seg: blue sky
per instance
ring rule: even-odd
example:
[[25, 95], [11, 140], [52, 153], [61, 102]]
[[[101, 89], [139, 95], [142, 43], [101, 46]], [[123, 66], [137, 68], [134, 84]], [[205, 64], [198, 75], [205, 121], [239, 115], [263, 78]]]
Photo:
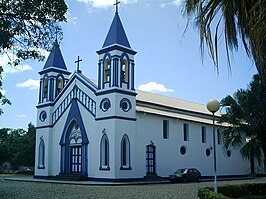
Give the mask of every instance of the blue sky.
[[[232, 70], [230, 74], [222, 40], [220, 44], [220, 70], [218, 75], [206, 51], [203, 63], [200, 55], [198, 30], [190, 26], [185, 35], [182, 35], [186, 27], [187, 19], [181, 15], [181, 9], [179, 0], [121, 0], [119, 7], [119, 14], [132, 49], [138, 52], [135, 57], [136, 68], [135, 77], [135, 87], [142, 90], [150, 91], [177, 98], [202, 104], [206, 104], [209, 100], [214, 98], [220, 100], [227, 95], [232, 94], [239, 88], [246, 88], [252, 77], [257, 70], [240, 46], [239, 52], [234, 54], [232, 61]], [[64, 35], [61, 45], [61, 50], [68, 70], [73, 71], [76, 69], [75, 61], [79, 55], [82, 60], [80, 68], [85, 75], [91, 79], [97, 79], [97, 71], [98, 57], [96, 53], [102, 46], [114, 16], [115, 10], [113, 4], [116, 0], [66, 0], [69, 9], [67, 15], [68, 22], [62, 24]], [[30, 61], [24, 62], [16, 68], [7, 66], [8, 59], [3, 55], [0, 59], [0, 65], [4, 65], [4, 92], [8, 98], [12, 101], [12, 106], [3, 106], [4, 114], [0, 116], [0, 128], [4, 127], [19, 128], [27, 128], [28, 123], [36, 124], [36, 107], [38, 100], [39, 71], [41, 71], [45, 63]], [[9, 55], [14, 58], [12, 54]]]

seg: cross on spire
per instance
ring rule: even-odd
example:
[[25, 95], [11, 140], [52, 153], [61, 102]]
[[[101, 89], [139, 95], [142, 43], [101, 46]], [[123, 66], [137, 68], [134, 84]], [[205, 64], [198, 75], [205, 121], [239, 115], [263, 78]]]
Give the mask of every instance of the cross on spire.
[[119, 0], [116, 0], [116, 3], [112, 5], [115, 6], [116, 6], [116, 14], [118, 14], [118, 4], [121, 3]]
[[77, 63], [77, 71], [78, 73], [82, 71], [79, 70], [79, 63], [83, 60], [79, 58], [81, 57], [78, 56], [78, 60], [74, 62]]

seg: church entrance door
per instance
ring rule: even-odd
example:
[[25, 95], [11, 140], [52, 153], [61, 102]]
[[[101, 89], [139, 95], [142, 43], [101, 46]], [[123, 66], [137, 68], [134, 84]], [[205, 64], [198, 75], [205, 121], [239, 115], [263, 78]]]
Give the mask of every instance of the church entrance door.
[[146, 146], [146, 173], [149, 174], [154, 174], [156, 173], [155, 160], [155, 148], [157, 148], [153, 145], [150, 145]]
[[71, 146], [71, 156], [70, 160], [71, 159], [70, 163], [71, 173], [79, 173], [81, 172], [82, 158], [82, 146]]

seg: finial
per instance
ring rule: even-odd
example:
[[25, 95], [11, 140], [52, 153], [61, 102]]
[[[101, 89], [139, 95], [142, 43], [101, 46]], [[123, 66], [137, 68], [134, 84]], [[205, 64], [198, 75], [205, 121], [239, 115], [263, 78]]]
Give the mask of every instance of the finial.
[[121, 3], [119, 0], [116, 0], [116, 3], [112, 5], [115, 6], [116, 6], [116, 14], [118, 14], [118, 4]]
[[81, 57], [78, 56], [78, 60], [74, 62], [77, 63], [77, 73], [81, 73], [81, 71], [79, 69], [79, 62], [81, 62], [83, 60], [79, 58]]

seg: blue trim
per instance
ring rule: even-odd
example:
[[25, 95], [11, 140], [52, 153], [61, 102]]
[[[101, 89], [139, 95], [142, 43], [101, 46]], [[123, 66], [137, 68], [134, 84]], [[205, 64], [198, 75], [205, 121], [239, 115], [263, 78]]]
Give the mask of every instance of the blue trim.
[[[103, 67], [102, 77], [102, 81], [103, 79], [102, 83], [102, 87], [104, 90], [105, 84], [105, 83], [109, 83], [109, 87], [111, 87], [112, 75], [111, 76], [112, 66], [112, 58], [110, 53], [109, 52], [105, 53], [105, 54], [103, 58], [103, 64], [102, 69]], [[104, 82], [106, 81], [104, 80], [105, 74], [105, 62], [107, 58], [107, 56], [110, 63], [110, 66], [108, 70], [110, 71], [108, 71], [109, 75], [109, 81]]]
[[113, 86], [118, 86], [118, 58], [114, 58], [114, 82]]
[[[42, 104], [36, 106], [37, 108], [41, 108], [49, 106], [54, 106], [63, 94], [64, 92], [71, 84], [76, 78], [79, 80], [88, 88], [94, 93], [96, 93], [97, 89], [96, 85], [92, 82], [90, 80], [86, 79], [84, 79], [88, 81], [86, 82], [80, 77], [75, 74], [76, 75], [73, 75], [70, 81], [69, 80], [64, 88], [63, 86], [63, 89], [53, 102]], [[81, 75], [80, 73], [79, 75]]]
[[[124, 134], [121, 140], [121, 154], [120, 152], [121, 158], [121, 165], [120, 170], [129, 170], [133, 169], [131, 167], [131, 155], [130, 146], [130, 142], [129, 138], [127, 134]], [[125, 143], [127, 143], [126, 148], [128, 148], [128, 152], [126, 149], [126, 163], [128, 160], [128, 165], [124, 166], [126, 165], [123, 165], [123, 160], [124, 162], [123, 155], [124, 157], [123, 144], [124, 140], [128, 141]]]
[[94, 120], [98, 121], [103, 120], [116, 119], [127, 120], [131, 121], [135, 121], [138, 119], [134, 118], [131, 118], [119, 116], [109, 116], [107, 117], [97, 118]]
[[[42, 91], [43, 91], [42, 94], [42, 104], [44, 101], [45, 98], [46, 100], [46, 101], [50, 101], [48, 100], [49, 98], [48, 99], [49, 95], [49, 77], [46, 73], [43, 78]], [[47, 88], [46, 93], [47, 91], [47, 96], [45, 97], [44, 96], [44, 83], [47, 79]]]
[[40, 80], [39, 84], [40, 82], [39, 91], [39, 103], [41, 103], [42, 95], [42, 80]]
[[131, 90], [135, 90], [134, 85], [134, 80], [135, 82], [134, 76], [135, 68], [135, 64], [134, 61], [131, 65], [131, 71], [132, 69], [131, 74]]
[[80, 127], [82, 138], [82, 168], [81, 175], [86, 177], [88, 172], [87, 170], [88, 164], [87, 156], [88, 158], [87, 146], [89, 142], [87, 135], [78, 105], [76, 99], [72, 100], [72, 105], [69, 112], [60, 141], [61, 148], [61, 155], [64, 154], [65, 156], [61, 158], [61, 164], [60, 168], [64, 170], [60, 171], [63, 173], [69, 174], [70, 172], [70, 148], [69, 137], [71, 128], [75, 122]]
[[[129, 71], [130, 67], [129, 68], [130, 64], [130, 60], [128, 55], [124, 52], [124, 53], [121, 54], [120, 61], [120, 88], [121, 86], [121, 89], [123, 84], [127, 84], [127, 88], [129, 88], [130, 74], [130, 69]], [[126, 57], [127, 63], [127, 69], [128, 75], [127, 73], [128, 81], [129, 82], [124, 82], [123, 79], [123, 71], [122, 69], [124, 57]]]
[[[73, 100], [76, 99], [80, 102], [87, 111], [94, 117], [96, 116], [96, 102], [91, 98], [84, 92], [75, 85], [74, 87], [69, 93], [62, 101], [54, 111], [52, 114], [52, 125], [54, 125], [61, 117], [70, 105]], [[85, 100], [82, 98], [84, 98], [85, 95]], [[87, 102], [86, 100], [87, 98], [88, 100]]]
[[[105, 98], [101, 100], [100, 105], [101, 106], [99, 106], [102, 111], [104, 112], [108, 111], [109, 108], [111, 108], [111, 103], [109, 99], [107, 98]], [[107, 108], [103, 107], [104, 103], [108, 103], [108, 107]]]
[[119, 50], [130, 54], [135, 55], [137, 52], [131, 49], [127, 48], [124, 47], [116, 44], [115, 44], [111, 46], [109, 46], [107, 47], [97, 51], [95, 52], [99, 55], [102, 54], [106, 52], [109, 52], [113, 50]]
[[52, 128], [54, 126], [52, 125], [48, 125], [44, 126], [36, 127], [36, 129], [48, 128]]
[[[129, 99], [127, 98], [123, 98], [122, 100], [121, 98], [120, 104], [120, 108], [125, 112], [127, 112], [132, 109], [132, 105]], [[122, 105], [123, 105], [124, 102], [126, 102], [128, 106], [128, 108], [124, 110]]]
[[113, 93], [117, 93], [124, 94], [131, 96], [135, 96], [138, 94], [135, 92], [125, 90], [117, 89], [118, 88], [114, 88], [112, 89], [106, 90], [102, 91], [102, 90], [95, 93], [96, 97], [97, 96]]
[[102, 82], [101, 75], [101, 63], [99, 60], [98, 67], [98, 89], [101, 89]]
[[40, 75], [51, 72], [55, 72], [67, 75], [70, 75], [72, 73], [70, 71], [64, 70], [59, 69], [54, 67], [50, 67], [48, 68], [43, 70], [39, 72]]
[[54, 79], [50, 77], [49, 78], [49, 86], [48, 93], [49, 101], [52, 101], [53, 100], [54, 88]]

